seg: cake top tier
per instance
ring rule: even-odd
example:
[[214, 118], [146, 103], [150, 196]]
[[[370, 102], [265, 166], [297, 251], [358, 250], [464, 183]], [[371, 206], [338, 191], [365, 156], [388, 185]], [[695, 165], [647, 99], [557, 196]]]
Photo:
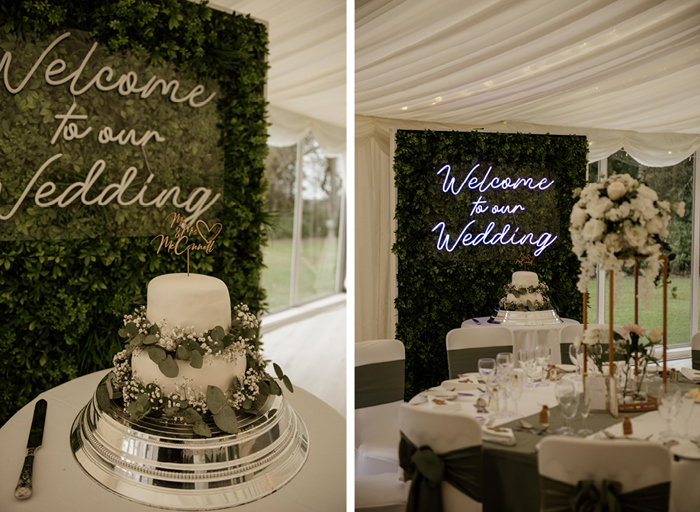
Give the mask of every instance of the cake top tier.
[[529, 286], [537, 287], [539, 283], [538, 276], [536, 273], [527, 271], [520, 271], [512, 273], [512, 285], [520, 287], [531, 287]]
[[193, 327], [196, 334], [201, 334], [217, 326], [222, 326], [227, 332], [231, 325], [231, 305], [228, 289], [224, 282], [217, 278], [198, 274], [188, 274], [180, 273], [162, 275], [151, 280], [148, 286], [147, 309], [147, 318], [152, 323], [165, 321], [164, 334], [171, 332], [174, 327], [179, 325], [183, 328]]

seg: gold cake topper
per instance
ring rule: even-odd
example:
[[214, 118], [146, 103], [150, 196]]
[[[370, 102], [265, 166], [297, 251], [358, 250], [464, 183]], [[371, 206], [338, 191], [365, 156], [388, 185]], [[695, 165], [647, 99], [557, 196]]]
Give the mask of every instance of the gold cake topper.
[[532, 255], [525, 255], [525, 254], [521, 252], [519, 257], [516, 261], [517, 264], [523, 265], [523, 268], [526, 272], [527, 268], [527, 265], [530, 264], [530, 265], [534, 263], [535, 259], [536, 258]]
[[[207, 254], [212, 252], [215, 240], [222, 230], [222, 223], [215, 223], [210, 228], [204, 220], [197, 220], [196, 223], [186, 223], [183, 216], [178, 213], [174, 212], [166, 216], [166, 221], [172, 217], [169, 228], [175, 228], [175, 232], [172, 239], [169, 235], [164, 234], [160, 234], [152, 239], [151, 244], [160, 237], [160, 241], [157, 251], [158, 255], [163, 247], [169, 252], [173, 251], [176, 255], [187, 254], [187, 275], [189, 275], [189, 257], [191, 251], [203, 251]], [[190, 237], [199, 236], [205, 243], [197, 241], [190, 242]]]

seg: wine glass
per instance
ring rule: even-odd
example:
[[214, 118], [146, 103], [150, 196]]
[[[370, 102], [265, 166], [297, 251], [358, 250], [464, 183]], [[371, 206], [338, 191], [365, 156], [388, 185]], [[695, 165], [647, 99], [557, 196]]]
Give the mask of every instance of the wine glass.
[[512, 369], [514, 365], [512, 353], [508, 352], [498, 353], [496, 359], [499, 371], [503, 369], [508, 370]]
[[581, 359], [583, 351], [582, 344], [577, 347], [572, 343], [569, 347], [569, 356], [572, 364], [576, 365], [576, 371], [578, 376], [582, 375], [581, 374]]
[[520, 369], [514, 369], [512, 375], [511, 396], [513, 400], [514, 404], [514, 416], [519, 417], [521, 416], [518, 411], [518, 402], [522, 395], [525, 386], [525, 382], [526, 378], [524, 370]]
[[580, 437], [586, 437], [592, 434], [594, 432], [586, 427], [587, 419], [590, 413], [591, 407], [592, 392], [588, 388], [584, 386], [583, 390], [579, 397], [579, 410], [583, 419], [582, 428], [578, 430], [577, 435]]
[[665, 391], [662, 385], [659, 389], [657, 400], [658, 400], [658, 410], [660, 415], [666, 422], [666, 431], [661, 434], [660, 439], [661, 442], [665, 442], [673, 437], [671, 427], [671, 423], [675, 420], [679, 410], [680, 396], [680, 391], [678, 385], [667, 383]]
[[496, 363], [495, 359], [491, 358], [480, 358], [478, 361], [478, 370], [482, 380], [483, 380], [487, 391], [486, 395], [490, 398], [492, 394], [491, 395], [491, 390], [493, 383], [491, 376], [495, 376], [496, 367]]
[[695, 400], [694, 396], [684, 394], [680, 397], [678, 419], [683, 425], [683, 439], [690, 439], [694, 436], [690, 436], [688, 430], [688, 424], [692, 413]]
[[519, 350], [518, 355], [518, 359], [521, 367], [525, 372], [528, 378], [527, 386], [532, 387], [534, 386], [531, 381], [532, 379], [532, 374], [535, 361], [535, 353], [534, 349], [526, 349], [528, 348]]
[[570, 426], [570, 421], [576, 414], [578, 409], [579, 395], [573, 381], [566, 379], [560, 379], [555, 386], [555, 394], [558, 402], [559, 408], [565, 420], [565, 426], [556, 429], [556, 433], [560, 435], [572, 436], [575, 435], [574, 431]]
[[502, 417], [509, 417], [514, 415], [508, 409], [508, 400], [511, 398], [513, 389], [513, 370], [505, 366], [503, 367], [499, 367], [498, 376], [499, 387], [503, 403], [503, 409], [500, 415]]
[[551, 355], [551, 350], [550, 346], [546, 345], [538, 345], [535, 350], [536, 352], [536, 362], [538, 366], [542, 376], [542, 385], [545, 386], [547, 385], [546, 378], [545, 380], [547, 370], [549, 366]]

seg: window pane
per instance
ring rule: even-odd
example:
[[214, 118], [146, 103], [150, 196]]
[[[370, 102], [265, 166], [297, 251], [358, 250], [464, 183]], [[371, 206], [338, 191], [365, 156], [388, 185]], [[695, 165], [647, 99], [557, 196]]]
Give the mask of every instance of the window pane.
[[269, 187], [266, 198], [266, 208], [272, 214], [271, 223], [267, 230], [268, 234], [268, 244], [263, 250], [264, 262], [266, 266], [262, 272], [262, 286], [267, 292], [268, 307], [270, 312], [290, 306], [291, 273], [292, 265], [292, 250], [296, 170], [297, 145], [282, 148], [270, 147], [268, 156], [265, 161], [266, 167], [266, 177], [269, 183]]
[[343, 191], [343, 184], [336, 159], [326, 158], [311, 134], [303, 142], [303, 178], [302, 185], [303, 207], [302, 239], [299, 264], [298, 301], [304, 301], [336, 291], [336, 272], [338, 252], [338, 239], [340, 216], [340, 208]]
[[[608, 175], [626, 173], [635, 178], [641, 180], [657, 192], [660, 200], [668, 200], [674, 204], [684, 200], [686, 205], [684, 217], [673, 216], [669, 224], [669, 236], [667, 240], [675, 257], [669, 264], [668, 296], [667, 300], [668, 314], [668, 344], [690, 343], [690, 283], [692, 220], [693, 161], [692, 157], [676, 165], [667, 167], [649, 167], [641, 165], [624, 151], [619, 151], [608, 159]], [[614, 310], [614, 324], [634, 323], [634, 275], [629, 271], [622, 279], [622, 293], [620, 299]], [[640, 303], [638, 316], [640, 324], [647, 330], [656, 327], [663, 328], [663, 292], [662, 281], [660, 278], [650, 307], [646, 308]], [[609, 279], [606, 285], [606, 302], [609, 296]], [[606, 305], [606, 323], [610, 316]], [[621, 276], [615, 276], [616, 281]]]

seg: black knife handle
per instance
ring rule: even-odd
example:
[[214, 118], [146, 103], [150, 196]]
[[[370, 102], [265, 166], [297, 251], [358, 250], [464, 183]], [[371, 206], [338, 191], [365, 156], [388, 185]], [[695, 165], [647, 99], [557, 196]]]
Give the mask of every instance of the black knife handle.
[[14, 494], [17, 499], [26, 499], [32, 496], [32, 479], [34, 455], [37, 448], [28, 448], [27, 452], [17, 486]]

